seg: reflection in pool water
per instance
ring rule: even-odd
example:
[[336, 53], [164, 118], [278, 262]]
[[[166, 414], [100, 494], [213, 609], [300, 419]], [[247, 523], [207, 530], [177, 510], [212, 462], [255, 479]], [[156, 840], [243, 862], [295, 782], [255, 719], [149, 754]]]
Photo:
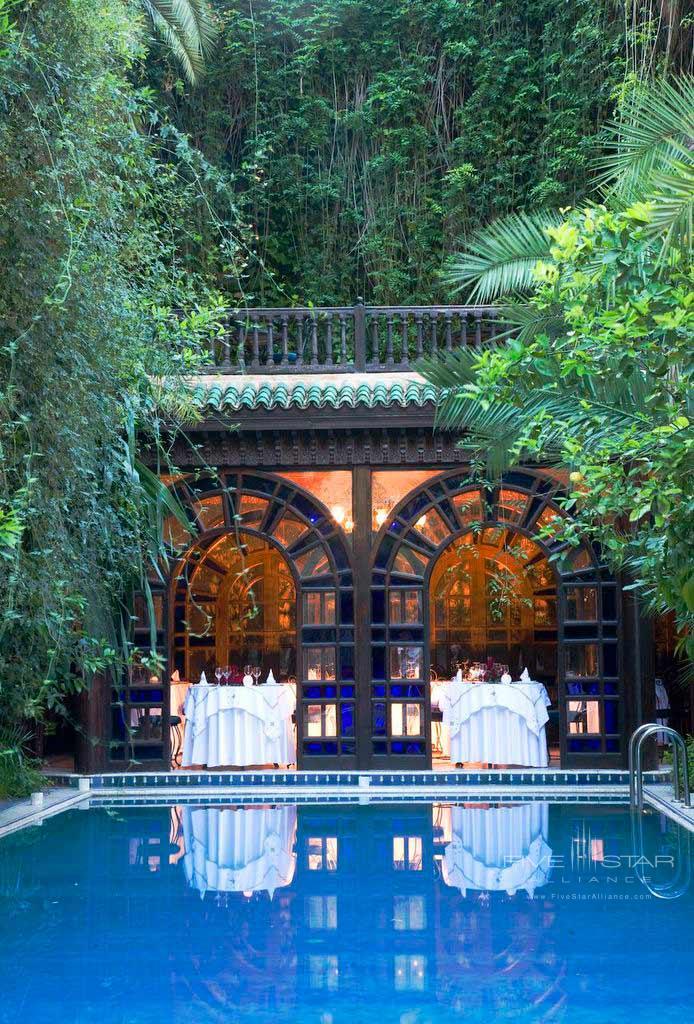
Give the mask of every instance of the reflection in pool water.
[[[124, 1024], [234, 1022], [313, 1024], [421, 1024], [553, 1021], [628, 1024], [679, 1013], [687, 1020], [694, 987], [694, 899], [682, 879], [688, 877], [690, 836], [662, 817], [649, 814], [635, 847], [629, 812], [622, 806], [531, 803], [507, 805], [353, 804], [233, 807], [175, 806], [97, 808], [64, 814], [0, 842], [0, 1021]], [[678, 899], [653, 898], [649, 889], [665, 890], [676, 880]]]

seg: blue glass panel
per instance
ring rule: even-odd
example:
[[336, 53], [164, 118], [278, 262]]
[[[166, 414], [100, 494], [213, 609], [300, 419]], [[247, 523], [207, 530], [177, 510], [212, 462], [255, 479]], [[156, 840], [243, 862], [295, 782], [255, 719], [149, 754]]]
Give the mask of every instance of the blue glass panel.
[[386, 631], [385, 627], [378, 628], [374, 627], [372, 629], [372, 642], [385, 642], [386, 638]]
[[354, 648], [350, 646], [348, 647], [342, 647], [339, 649], [340, 671], [340, 679], [344, 681], [354, 680]]
[[303, 495], [297, 492], [292, 502], [293, 507], [308, 519], [313, 521], [312, 516], [314, 516], [315, 510], [313, 504]]
[[381, 590], [374, 590], [372, 593], [372, 623], [376, 624], [385, 623], [385, 592]]
[[619, 733], [619, 702], [611, 700], [604, 702], [604, 731], [607, 733]]
[[375, 565], [380, 568], [385, 568], [387, 565], [391, 554], [396, 543], [395, 539], [387, 535], [383, 540], [380, 546], [376, 560]]
[[599, 695], [600, 691], [600, 685], [598, 681], [589, 682], [574, 681], [567, 683], [567, 693], [572, 696], [593, 695]]
[[604, 666], [603, 671], [606, 676], [617, 676], [618, 672], [618, 654], [616, 644], [605, 644], [603, 650], [603, 662]]
[[121, 707], [111, 708], [111, 735], [114, 740], [125, 740], [127, 735], [124, 715], [124, 711]]
[[340, 709], [341, 730], [342, 736], [354, 736], [354, 706], [351, 704], [341, 704]]
[[340, 687], [340, 696], [344, 698], [344, 697], [353, 698], [355, 694], [355, 689], [354, 685], [344, 685]]
[[343, 642], [353, 642], [353, 628], [349, 627], [339, 629], [338, 639]]
[[391, 688], [391, 695], [394, 697], [401, 697], [405, 696], [408, 689], [408, 685], [398, 684], [392, 684], [390, 690]]
[[470, 485], [471, 482], [469, 474], [462, 474], [452, 477], [451, 477], [444, 481], [445, 486], [450, 493], [454, 494], [458, 491], [461, 490]]
[[174, 623], [176, 627], [184, 628], [185, 620], [185, 605], [179, 605], [177, 602], [174, 609]]
[[336, 538], [334, 538], [329, 541], [329, 546], [332, 553], [335, 564], [338, 570], [348, 568], [349, 563], [342, 543]]
[[356, 752], [356, 740], [343, 740], [341, 744], [341, 753], [344, 755], [354, 755]]
[[401, 754], [405, 752], [406, 744], [402, 741], [398, 740], [391, 743], [391, 750], [393, 754]]
[[320, 698], [321, 694], [321, 687], [317, 685], [312, 686], [304, 686], [303, 691], [304, 697], [310, 699], [316, 699]]
[[386, 708], [385, 703], [374, 703], [372, 707], [372, 715], [373, 735], [378, 736], [384, 736], [387, 734], [386, 725]]
[[[276, 481], [269, 480], [264, 478], [243, 474], [243, 490], [250, 489], [265, 494], [273, 494], [276, 486]], [[304, 500], [301, 495], [297, 495], [293, 503], [298, 506], [299, 499]]]
[[570, 753], [579, 753], [600, 752], [601, 748], [601, 740], [598, 738], [589, 738], [569, 737], [567, 745]]
[[379, 755], [387, 755], [387, 743], [382, 741], [375, 741], [373, 744], [373, 750], [374, 754]]
[[407, 754], [418, 755], [423, 755], [425, 752], [425, 746], [424, 742], [420, 741], [411, 741], [407, 743], [406, 752]]
[[602, 619], [613, 620], [617, 619], [616, 602], [616, 588], [611, 586], [606, 586], [602, 588]]
[[312, 741], [304, 741], [303, 747], [304, 753], [311, 755], [317, 755], [322, 753], [322, 746], [320, 742]]
[[372, 678], [378, 680], [385, 679], [385, 648], [381, 647], [372, 647]]
[[176, 651], [174, 654], [174, 668], [178, 670], [183, 677], [185, 674], [185, 651]]
[[337, 741], [325, 741], [322, 745], [322, 753], [325, 755], [336, 755], [338, 752], [338, 746]]
[[163, 693], [162, 689], [130, 689], [129, 694], [130, 703], [161, 703], [163, 699]]
[[375, 697], [385, 697], [386, 693], [386, 687], [384, 683], [379, 685], [372, 685], [372, 695]]
[[605, 743], [606, 751], [610, 753], [620, 753], [620, 740], [616, 738], [608, 738]]
[[604, 682], [603, 689], [605, 694], [615, 694], [615, 695], [619, 693], [619, 684], [616, 682]]
[[141, 761], [161, 760], [163, 757], [163, 746], [158, 744], [151, 746], [136, 744], [134, 747], [133, 756], [134, 760]]
[[324, 687], [324, 694], [326, 698], [333, 698], [337, 696], [337, 687], [333, 684], [329, 684]]
[[531, 489], [535, 482], [535, 478], [525, 473], [518, 471], [511, 471], [504, 474], [502, 480], [505, 485], [514, 485], [529, 489]]
[[423, 685], [416, 685], [410, 684], [407, 688], [407, 696], [411, 698], [424, 698], [424, 689], [425, 689]]
[[343, 625], [348, 625], [353, 624], [353, 596], [351, 592], [343, 593], [340, 594], [340, 620]]
[[414, 497], [403, 509], [401, 513], [401, 517], [406, 520], [411, 520], [419, 517], [424, 510], [431, 504], [431, 500], [427, 495], [422, 493]]

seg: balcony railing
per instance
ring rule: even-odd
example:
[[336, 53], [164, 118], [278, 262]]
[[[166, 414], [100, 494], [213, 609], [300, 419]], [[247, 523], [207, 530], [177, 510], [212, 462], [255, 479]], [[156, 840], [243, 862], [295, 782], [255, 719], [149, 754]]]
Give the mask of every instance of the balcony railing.
[[214, 339], [205, 368], [224, 373], [297, 373], [384, 372], [410, 369], [420, 358], [491, 340], [503, 328], [496, 321], [497, 310], [487, 306], [369, 306], [359, 303], [348, 307], [253, 308], [228, 310], [222, 335]]

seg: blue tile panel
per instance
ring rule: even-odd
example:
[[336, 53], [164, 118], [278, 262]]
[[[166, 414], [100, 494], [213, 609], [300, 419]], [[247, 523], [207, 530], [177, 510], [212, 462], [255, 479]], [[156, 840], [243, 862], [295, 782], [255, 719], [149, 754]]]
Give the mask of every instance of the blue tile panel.
[[[359, 787], [360, 777], [369, 777], [370, 788], [393, 787], [422, 787], [437, 789], [453, 786], [569, 786], [574, 787], [627, 786], [629, 779], [627, 771], [550, 770], [508, 771], [471, 771], [461, 770], [445, 772], [367, 772], [253, 771], [237, 772], [217, 771], [121, 773], [110, 773], [91, 776], [92, 789], [153, 789], [163, 787], [186, 790], [219, 786], [250, 790], [256, 787]], [[663, 780], [656, 772], [646, 772], [643, 779], [647, 784]], [[68, 784], [77, 784], [75, 775]]]

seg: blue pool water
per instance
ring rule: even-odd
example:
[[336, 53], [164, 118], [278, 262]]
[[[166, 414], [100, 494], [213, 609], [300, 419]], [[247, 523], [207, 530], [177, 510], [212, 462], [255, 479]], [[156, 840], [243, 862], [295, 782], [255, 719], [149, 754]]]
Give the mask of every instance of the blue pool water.
[[625, 806], [533, 803], [507, 805], [341, 804], [251, 806], [113, 806], [71, 811], [0, 841], [0, 1022], [74, 1024], [267, 1024], [419, 1024], [563, 1021], [573, 1024], [615, 1024], [691, 1018], [694, 992], [694, 886], [690, 881], [690, 835], [659, 814], [648, 814], [635, 832]]

